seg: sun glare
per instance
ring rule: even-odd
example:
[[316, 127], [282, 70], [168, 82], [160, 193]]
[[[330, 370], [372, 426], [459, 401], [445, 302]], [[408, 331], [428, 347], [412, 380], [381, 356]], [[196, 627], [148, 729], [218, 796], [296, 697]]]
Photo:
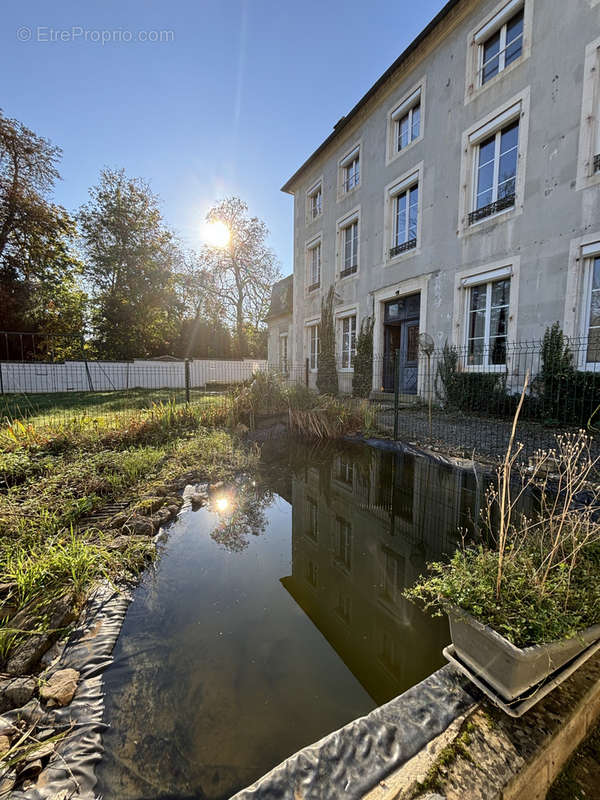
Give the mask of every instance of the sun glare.
[[224, 512], [228, 509], [229, 505], [229, 501], [227, 497], [221, 497], [216, 500], [216, 508], [218, 512]]
[[229, 244], [230, 238], [230, 231], [227, 225], [219, 219], [211, 222], [206, 223], [204, 227], [204, 240], [210, 245], [216, 247], [225, 247]]

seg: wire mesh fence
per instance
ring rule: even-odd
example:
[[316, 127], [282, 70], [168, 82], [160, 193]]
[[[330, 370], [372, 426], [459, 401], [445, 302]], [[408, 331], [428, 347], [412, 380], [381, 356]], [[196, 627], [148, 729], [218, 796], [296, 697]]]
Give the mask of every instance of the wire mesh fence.
[[[347, 352], [333, 360], [328, 374], [317, 356], [295, 363], [272, 364], [262, 359], [231, 360], [205, 359], [105, 362], [85, 360], [41, 360], [5, 360], [0, 361], [0, 416], [4, 421], [23, 420], [48, 423], [78, 417], [132, 412], [170, 403], [216, 408], [227, 406], [261, 375], [282, 387], [303, 386], [318, 394], [360, 397], [371, 401], [376, 424], [394, 438], [459, 451], [464, 454], [497, 458], [506, 450], [513, 416], [527, 375], [530, 381], [521, 410], [518, 438], [524, 443], [525, 456], [537, 449], [552, 447], [557, 431], [584, 428], [594, 435], [600, 404], [600, 345], [595, 339], [565, 340], [561, 333], [538, 341], [508, 343], [503, 339], [486, 347], [474, 341], [465, 347], [422, 348], [416, 343], [371, 360], [354, 367]], [[270, 390], [267, 380], [261, 387], [259, 397], [264, 412], [281, 410], [281, 393]]]

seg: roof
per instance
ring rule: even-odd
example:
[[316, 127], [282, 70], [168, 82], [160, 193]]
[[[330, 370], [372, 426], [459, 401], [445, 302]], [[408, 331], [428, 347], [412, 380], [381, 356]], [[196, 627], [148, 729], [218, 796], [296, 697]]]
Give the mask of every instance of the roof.
[[352, 109], [335, 124], [332, 132], [288, 180], [280, 190], [292, 194], [291, 188], [293, 184], [300, 175], [327, 147], [350, 123], [359, 112], [378, 91], [400, 68], [408, 58], [427, 38], [447, 16], [462, 0], [449, 0], [440, 11], [371, 87]]
[[271, 301], [268, 313], [265, 318], [266, 320], [287, 314], [291, 314], [293, 309], [293, 273], [272, 285]]

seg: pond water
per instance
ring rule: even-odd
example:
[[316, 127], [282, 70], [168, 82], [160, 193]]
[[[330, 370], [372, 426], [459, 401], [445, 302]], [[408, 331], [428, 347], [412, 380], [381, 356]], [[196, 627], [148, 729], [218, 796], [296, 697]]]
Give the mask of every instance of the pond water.
[[444, 664], [441, 650], [449, 640], [446, 620], [429, 618], [402, 598], [403, 587], [411, 585], [429, 562], [453, 550], [459, 540], [455, 531], [477, 517], [482, 485], [472, 472], [453, 469], [423, 457], [357, 445], [310, 447], [289, 441], [265, 445], [260, 473], [212, 491], [208, 506], [194, 512], [187, 505], [168, 531], [157, 561], [135, 592], [105, 678], [105, 755], [98, 769], [98, 793], [107, 800], [210, 799], [228, 798], [291, 754], [414, 685]]

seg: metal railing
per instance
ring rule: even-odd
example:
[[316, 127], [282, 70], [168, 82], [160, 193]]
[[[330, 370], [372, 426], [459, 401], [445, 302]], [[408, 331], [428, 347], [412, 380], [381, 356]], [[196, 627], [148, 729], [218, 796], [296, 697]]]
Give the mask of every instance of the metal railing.
[[469, 225], [514, 206], [516, 197], [514, 192], [487, 205], [470, 212], [468, 216], [468, 221]]
[[410, 250], [416, 248], [417, 244], [417, 238], [411, 238], [405, 242], [401, 243], [390, 248], [389, 254], [390, 258]]

